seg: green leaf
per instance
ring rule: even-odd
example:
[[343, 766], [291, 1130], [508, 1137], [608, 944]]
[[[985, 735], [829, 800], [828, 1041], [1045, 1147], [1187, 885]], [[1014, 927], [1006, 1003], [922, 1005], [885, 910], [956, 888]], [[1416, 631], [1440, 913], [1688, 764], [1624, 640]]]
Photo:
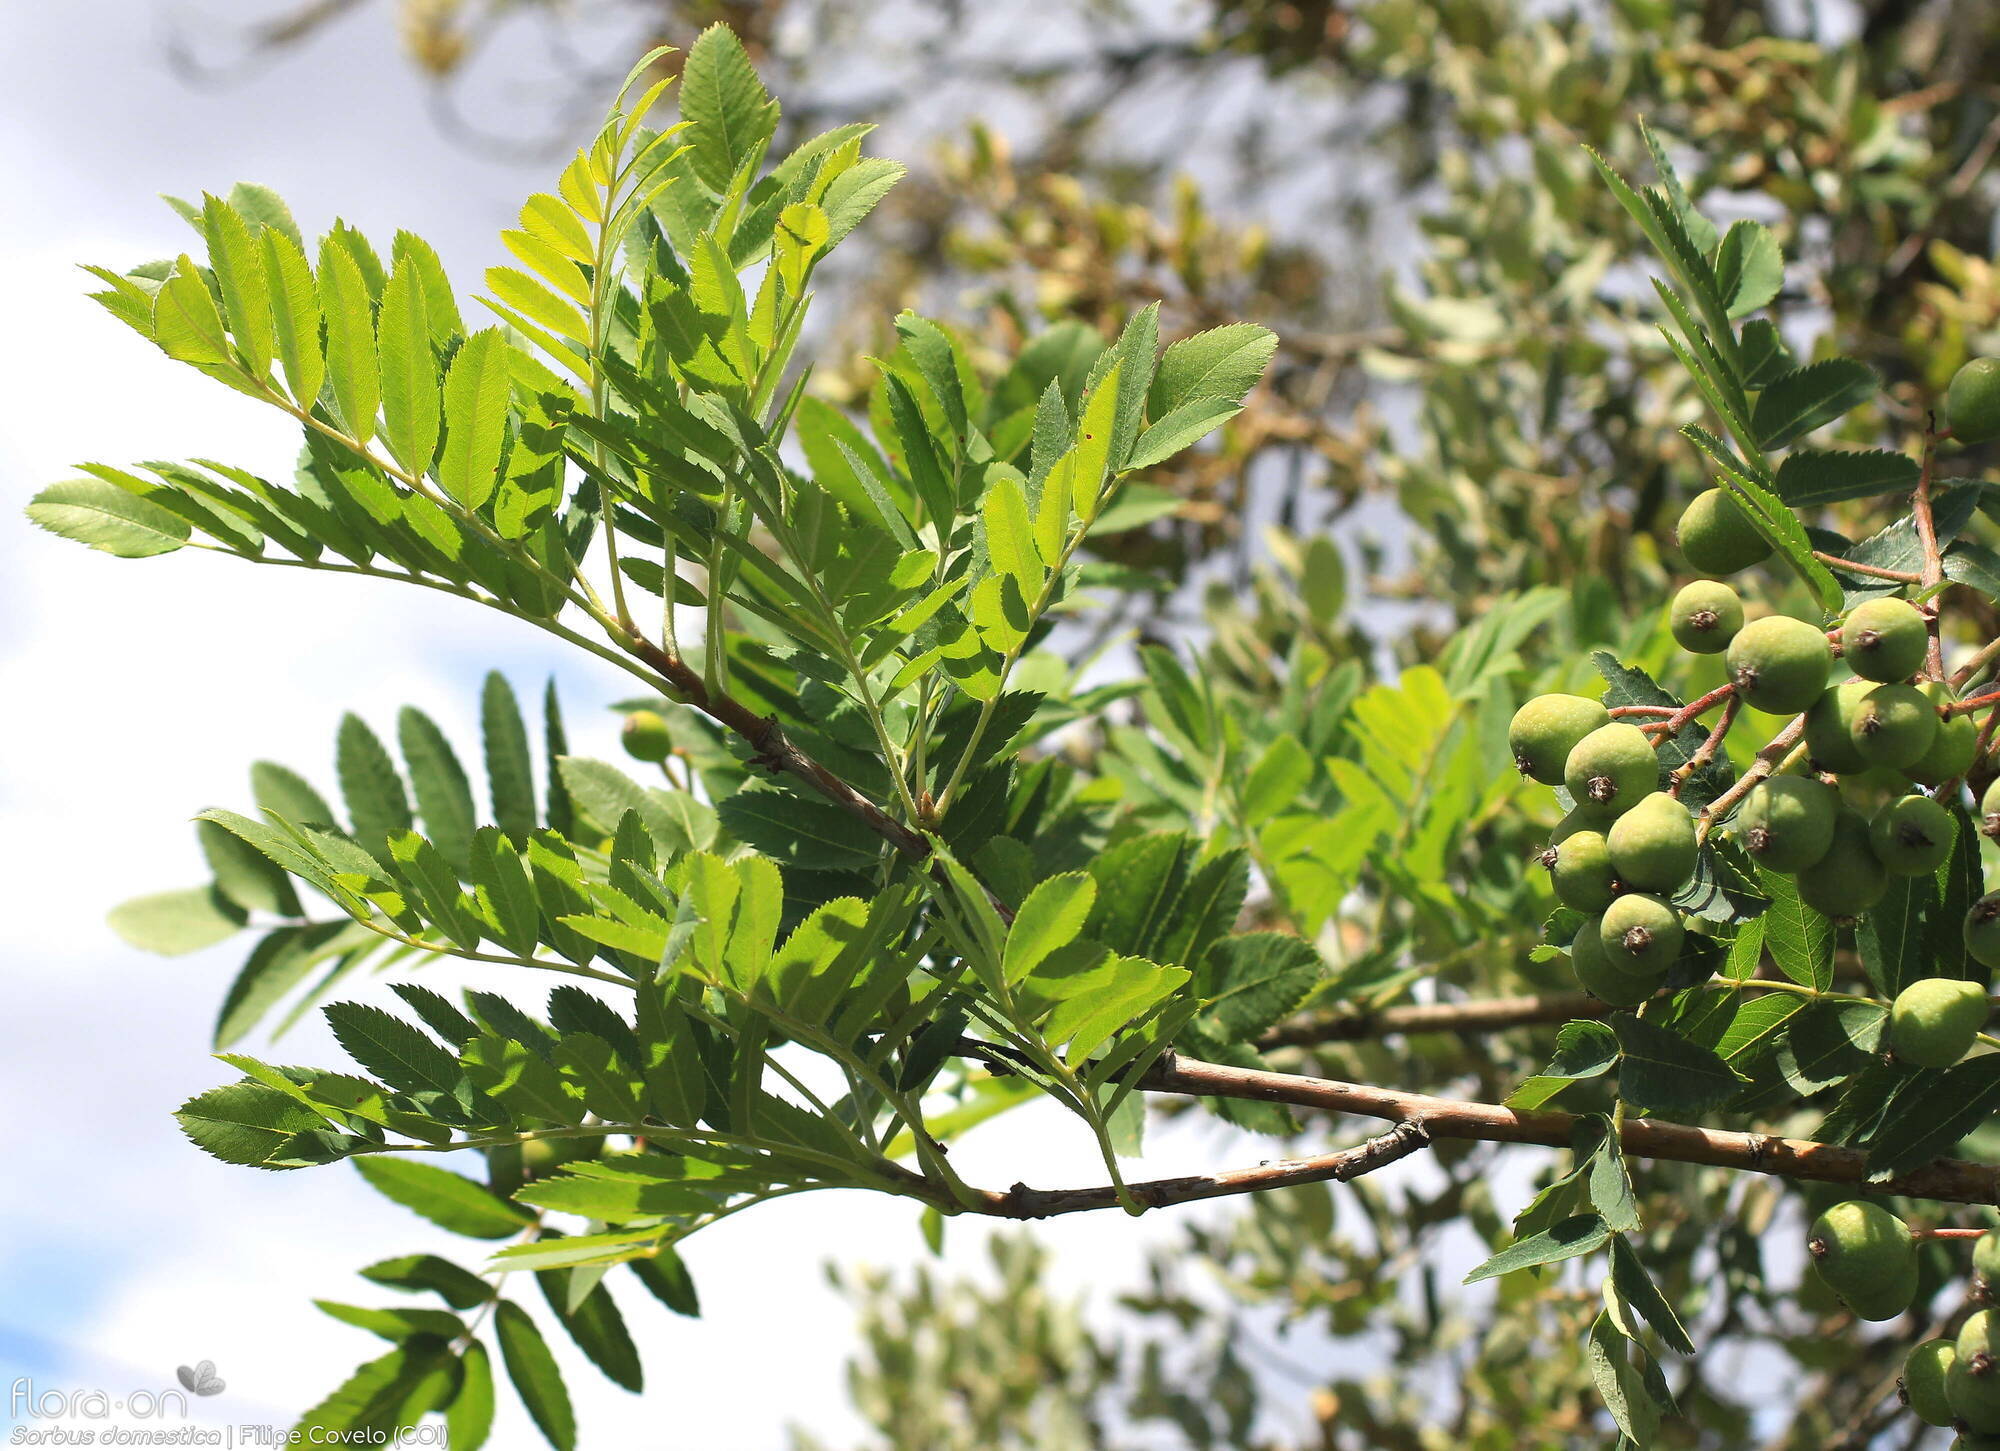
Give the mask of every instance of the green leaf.
[[273, 316], [276, 353], [282, 363], [291, 395], [300, 408], [310, 409], [317, 400], [325, 378], [325, 360], [321, 338], [322, 317], [313, 272], [298, 242], [277, 228], [265, 228], [261, 238], [267, 298]]
[[1768, 450], [1780, 448], [1826, 424], [1873, 396], [1880, 385], [1876, 374], [1865, 365], [1851, 359], [1831, 358], [1800, 367], [1772, 381], [1758, 396], [1749, 424], [1760, 446]]
[[1699, 1115], [1731, 1100], [1745, 1084], [1740, 1075], [1712, 1051], [1684, 1039], [1672, 1031], [1629, 1014], [1617, 1014], [1610, 1022], [1620, 1044], [1619, 1089], [1622, 1100], [1671, 1114]]
[[493, 1240], [517, 1236], [535, 1217], [466, 1177], [434, 1166], [388, 1155], [372, 1154], [355, 1158], [355, 1167], [376, 1191], [445, 1229], [468, 1237]]
[[151, 894], [122, 903], [108, 914], [107, 921], [118, 935], [133, 946], [165, 956], [182, 956], [225, 941], [243, 928], [246, 918], [243, 909], [212, 886]]
[[516, 696], [506, 678], [495, 670], [485, 677], [481, 699], [482, 738], [494, 820], [518, 846], [524, 845], [537, 824], [537, 812], [533, 777], [532, 748]]
[[273, 813], [295, 826], [338, 826], [337, 818], [322, 796], [303, 778], [288, 768], [273, 762], [261, 761], [253, 763], [250, 773], [253, 797], [260, 810]]
[[697, 1289], [682, 1260], [671, 1246], [661, 1246], [654, 1255], [629, 1261], [633, 1272], [654, 1296], [676, 1314], [698, 1318], [701, 1312]]
[[1593, 1213], [1572, 1216], [1548, 1229], [1520, 1240], [1485, 1260], [1465, 1277], [1463, 1283], [1470, 1284], [1522, 1269], [1558, 1262], [1592, 1253], [1611, 1241], [1611, 1233], [1600, 1216]]
[[1821, 992], [1831, 988], [1835, 934], [1831, 920], [1802, 902], [1790, 877], [1759, 868], [1756, 875], [1771, 904], [1763, 916], [1764, 944], [1780, 971], [1792, 981]]
[[533, 1320], [513, 1302], [502, 1300], [497, 1307], [494, 1324], [505, 1367], [532, 1419], [556, 1451], [574, 1451], [576, 1428], [571, 1403], [558, 1368]]
[[441, 729], [428, 717], [412, 707], [405, 707], [398, 717], [399, 742], [425, 832], [446, 859], [462, 876], [468, 868], [476, 822], [472, 793], [466, 773]]
[[640, 1356], [615, 1301], [602, 1283], [597, 1283], [572, 1310], [569, 1306], [572, 1279], [585, 1275], [602, 1275], [602, 1270], [557, 1268], [536, 1272], [536, 1278], [551, 1311], [555, 1313], [575, 1344], [608, 1379], [634, 1394], [644, 1391], [644, 1377]]
[[325, 325], [327, 366], [340, 415], [350, 436], [363, 445], [373, 436], [381, 394], [370, 291], [352, 252], [333, 232], [322, 242], [317, 273], [320, 306]]
[[453, 357], [446, 374], [443, 393], [444, 445], [438, 458], [437, 477], [447, 494], [470, 510], [481, 510], [495, 494], [505, 438], [511, 385], [509, 363], [511, 350], [499, 328], [489, 328], [469, 336]]
[[215, 878], [215, 886], [226, 899], [247, 911], [259, 910], [285, 916], [300, 916], [299, 902], [285, 874], [254, 848], [212, 822], [196, 822], [196, 833], [204, 856]]
[[344, 714], [337, 736], [336, 767], [342, 793], [349, 811], [355, 841], [385, 864], [388, 858], [387, 839], [412, 829], [413, 817], [403, 785], [390, 754], [372, 730], [357, 715]]
[[[1670, 1396], [1647, 1352], [1620, 1333], [1608, 1312], [1600, 1312], [1593, 1324], [1587, 1344], [1587, 1356], [1597, 1390], [1623, 1437], [1620, 1443], [1643, 1447], [1652, 1445], [1662, 1410], [1671, 1405]], [[1631, 1357], [1635, 1352], [1643, 1358], [1646, 1370], [1633, 1367]]]
[[1526, 1079], [1505, 1101], [1505, 1107], [1528, 1112], [1543, 1107], [1562, 1089], [1579, 1080], [1601, 1076], [1615, 1067], [1619, 1052], [1618, 1040], [1611, 1029], [1600, 1021], [1577, 1020], [1565, 1024], [1558, 1030], [1557, 1045], [1550, 1062], [1541, 1072]]
[[1123, 467], [1133, 470], [1148, 468], [1174, 456], [1198, 441], [1242, 411], [1242, 405], [1225, 399], [1197, 398], [1182, 405], [1144, 429]]
[[1739, 319], [1771, 302], [1782, 288], [1784, 272], [1783, 256], [1776, 238], [1767, 226], [1746, 219], [1734, 222], [1721, 241], [1715, 264], [1717, 282], [1729, 319]]
[[453, 1097], [464, 1084], [464, 1073], [452, 1055], [424, 1032], [402, 1018], [372, 1005], [347, 1002], [326, 1005], [323, 1012], [336, 1038], [354, 1060], [392, 1088], [408, 1093], [434, 1092]]
[[1249, 1042], [1296, 1008], [1326, 974], [1325, 962], [1313, 944], [1292, 934], [1261, 932], [1222, 938], [1207, 951], [1193, 988], [1204, 1004], [1197, 1022], [1203, 1030], [1227, 1042]]
[[224, 1162], [263, 1168], [291, 1167], [304, 1160], [288, 1161], [282, 1157], [300, 1134], [311, 1134], [325, 1127], [325, 1120], [290, 1095], [257, 1083], [245, 1081], [208, 1090], [183, 1104], [175, 1116], [186, 1136], [198, 1147]]
[[172, 552], [188, 541], [191, 531], [189, 523], [180, 516], [113, 483], [94, 477], [82, 477], [53, 484], [39, 492], [26, 508], [28, 518], [43, 529], [119, 557], [140, 558]]
[[201, 226], [208, 240], [210, 265], [222, 296], [230, 332], [252, 375], [262, 378], [268, 371], [273, 355], [272, 315], [261, 255], [245, 219], [216, 197], [205, 195]]
[[459, 1391], [445, 1409], [447, 1444], [457, 1451], [479, 1451], [490, 1435], [495, 1409], [495, 1391], [489, 1355], [481, 1343], [475, 1339], [467, 1347], [461, 1359], [462, 1375]]
[[1904, 453], [1882, 449], [1829, 451], [1800, 448], [1789, 453], [1779, 466], [1775, 481], [1776, 492], [1791, 508], [1809, 508], [1859, 498], [1913, 490], [1920, 472], [1917, 460]]
[[436, 1406], [430, 1392], [445, 1393], [450, 1382], [439, 1375], [450, 1370], [452, 1358], [446, 1343], [423, 1336], [359, 1367], [353, 1375], [318, 1405], [307, 1411], [290, 1433], [297, 1445], [388, 1444], [387, 1439], [367, 1440], [368, 1433], [391, 1432], [414, 1421]]
[[1147, 413], [1156, 423], [1196, 399], [1215, 399], [1239, 404], [1262, 375], [1275, 352], [1279, 338], [1270, 330], [1252, 323], [1233, 323], [1190, 336], [1171, 345], [1164, 353], [1149, 392]]
[[1096, 899], [1097, 882], [1086, 873], [1072, 872], [1053, 876], [1040, 883], [1023, 903], [1010, 928], [1003, 956], [1003, 976], [1010, 985], [1028, 976], [1052, 952], [1071, 943], [1080, 933]]
[[1624, 1238], [1620, 1235], [1612, 1241], [1612, 1278], [1619, 1292], [1661, 1336], [1669, 1347], [1684, 1355], [1694, 1354], [1694, 1346], [1674, 1309], [1660, 1292]]
[[697, 177], [714, 193], [727, 193], [737, 172], [750, 157], [767, 146], [778, 124], [779, 106], [768, 94], [737, 35], [720, 22], [703, 31], [687, 54], [682, 72], [681, 113], [692, 124], [685, 136], [691, 148], [689, 160]]
[[341, 921], [300, 926], [278, 927], [262, 936], [223, 998], [214, 1032], [213, 1048], [225, 1049], [240, 1041], [283, 997], [294, 989], [329, 954], [351, 940], [352, 923]]
[[1023, 488], [1018, 478], [1004, 474], [997, 478], [985, 497], [983, 511], [988, 552], [995, 570], [1014, 580], [1023, 601], [1032, 602], [1039, 596], [1045, 576], [1045, 565], [1038, 553]]
[[396, 459], [411, 476], [428, 472], [437, 446], [441, 418], [438, 372], [424, 286], [408, 253], [398, 259], [384, 292], [377, 321], [379, 363], [384, 435]]
[[463, 1311], [484, 1303], [494, 1295], [491, 1282], [436, 1254], [414, 1254], [379, 1261], [362, 1269], [359, 1273], [372, 1282], [412, 1293], [435, 1292], [452, 1308]]

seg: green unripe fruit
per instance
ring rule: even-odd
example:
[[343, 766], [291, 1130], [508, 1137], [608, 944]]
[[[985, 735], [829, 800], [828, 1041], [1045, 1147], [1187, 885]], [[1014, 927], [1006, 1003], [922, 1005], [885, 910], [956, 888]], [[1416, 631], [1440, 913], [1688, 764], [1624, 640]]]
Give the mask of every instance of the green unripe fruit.
[[1854, 715], [1862, 699], [1875, 688], [1875, 683], [1855, 677], [1844, 680], [1826, 689], [1807, 711], [1804, 738], [1811, 759], [1821, 770], [1842, 774], [1857, 773], [1866, 769], [1868, 764], [1853, 745], [1852, 730]]
[[2000, 777], [1986, 787], [1980, 802], [1982, 821], [1980, 829], [1982, 834], [2000, 841]]
[[1990, 968], [2000, 965], [2000, 893], [1988, 893], [1976, 901], [1968, 911], [1963, 925], [1963, 941], [1968, 954], [1981, 964]]
[[1812, 866], [1797, 873], [1796, 886], [1802, 902], [1825, 915], [1839, 919], [1858, 917], [1873, 907], [1887, 891], [1890, 879], [1872, 850], [1868, 820], [1844, 806], [1836, 814], [1832, 838], [1826, 853]]
[[1902, 769], [1916, 763], [1932, 746], [1940, 722], [1934, 706], [1922, 692], [1908, 684], [1885, 684], [1876, 686], [1858, 703], [1851, 724], [1851, 737], [1857, 751], [1871, 765]]
[[1831, 647], [1823, 632], [1815, 626], [1792, 617], [1772, 615], [1749, 622], [1732, 638], [1725, 655], [1728, 672], [1739, 694], [1750, 707], [1772, 714], [1791, 715], [1808, 709], [1821, 697], [1832, 662]]
[[1917, 1262], [1913, 1237], [1904, 1222], [1877, 1203], [1852, 1199], [1829, 1208], [1814, 1221], [1809, 1232], [1808, 1250], [1820, 1279], [1862, 1319], [1877, 1320], [1890, 1319], [1906, 1310], [1915, 1294]]
[[1889, 1023], [1889, 1042], [1897, 1057], [1918, 1067], [1941, 1069], [1954, 1065], [1969, 1051], [1989, 1017], [1989, 1003], [1982, 985], [1958, 979], [1928, 978], [1910, 984], [1893, 1001]]
[[1651, 741], [1639, 727], [1619, 720], [1600, 726], [1581, 738], [1567, 756], [1563, 772], [1564, 784], [1577, 804], [1591, 803], [1600, 808], [1621, 813], [1656, 788], [1660, 771]]
[[1935, 872], [1949, 857], [1954, 843], [1956, 829], [1953, 817], [1940, 803], [1926, 796], [1912, 794], [1895, 801], [1875, 816], [1870, 829], [1871, 846], [1885, 869], [1894, 875], [1921, 876]]
[[1593, 917], [1583, 923], [1571, 945], [1571, 967], [1579, 986], [1595, 997], [1613, 1007], [1633, 1007], [1647, 1000], [1658, 990], [1658, 978], [1645, 974], [1628, 972], [1613, 965], [1602, 944], [1600, 919]]
[[[1911, 779], [1925, 785], [1936, 786], [1964, 775], [1972, 766], [1977, 750], [1978, 727], [1970, 714], [1961, 713], [1948, 716], [1941, 715], [1930, 749], [1906, 770]], [[1953, 697], [1948, 687], [1939, 682], [1927, 682], [1917, 687], [1935, 707], [1942, 708], [1952, 702]]]
[[1899, 1386], [1903, 1401], [1919, 1419], [1933, 1426], [1949, 1426], [1955, 1418], [1946, 1390], [1946, 1376], [1956, 1357], [1956, 1344], [1951, 1338], [1939, 1337], [1921, 1343], [1910, 1349]]
[[1660, 978], [1678, 959], [1685, 931], [1673, 906], [1653, 896], [1636, 893], [1618, 897], [1599, 919], [1599, 937], [1610, 966], [1623, 974]]
[[1574, 806], [1551, 831], [1550, 847], [1559, 846], [1570, 836], [1580, 831], [1589, 831], [1602, 834], [1616, 817], [1591, 802], [1585, 801]]
[[1682, 885], [1694, 871], [1697, 852], [1696, 831], [1693, 818], [1678, 800], [1664, 792], [1655, 792], [1646, 796], [1614, 822], [1606, 836], [1612, 867], [1618, 880], [1627, 886], [1645, 891], [1670, 892]]
[[1677, 525], [1677, 539], [1683, 556], [1694, 570], [1705, 575], [1728, 575], [1768, 558], [1772, 547], [1736, 501], [1718, 487], [1697, 495], [1687, 506]]
[[621, 734], [622, 744], [627, 754], [638, 760], [651, 763], [659, 763], [665, 760], [672, 750], [673, 742], [667, 722], [657, 712], [639, 709], [626, 717]]
[[1564, 764], [1573, 747], [1588, 734], [1611, 721], [1607, 710], [1600, 702], [1569, 694], [1546, 694], [1527, 701], [1513, 716], [1509, 730], [1509, 747], [1520, 773], [1546, 786], [1562, 783]]
[[1722, 652], [1744, 623], [1743, 607], [1736, 591], [1726, 584], [1711, 580], [1696, 580], [1682, 587], [1672, 601], [1669, 613], [1670, 629], [1679, 646], [1692, 653], [1711, 654]]
[[1988, 1285], [2000, 1284], [2000, 1228], [1984, 1232], [1975, 1243], [1972, 1255], [1972, 1264], [1975, 1274]]
[[1736, 814], [1737, 834], [1742, 846], [1760, 865], [1777, 872], [1794, 873], [1817, 864], [1831, 846], [1839, 802], [1836, 790], [1815, 779], [1795, 776], [1775, 776], [1762, 781], [1747, 794]]
[[1904, 681], [1922, 667], [1928, 647], [1928, 631], [1923, 615], [1906, 601], [1892, 596], [1865, 601], [1850, 612], [1839, 633], [1843, 657], [1858, 676], [1877, 682]]
[[1980, 443], [2000, 435], [2000, 358], [1981, 357], [1968, 360], [1954, 375], [1946, 390], [1943, 412], [1954, 439], [1963, 444]]
[[2000, 1320], [1991, 1309], [1977, 1311], [1965, 1321], [1956, 1340], [1954, 1361], [1946, 1373], [1946, 1391], [1953, 1411], [1973, 1431], [1989, 1435], [2000, 1431]]
[[1570, 833], [1543, 854], [1541, 860], [1549, 872], [1552, 886], [1559, 901], [1565, 906], [1584, 913], [1600, 912], [1610, 905], [1616, 895], [1612, 859], [1605, 836], [1594, 830], [1580, 829]]

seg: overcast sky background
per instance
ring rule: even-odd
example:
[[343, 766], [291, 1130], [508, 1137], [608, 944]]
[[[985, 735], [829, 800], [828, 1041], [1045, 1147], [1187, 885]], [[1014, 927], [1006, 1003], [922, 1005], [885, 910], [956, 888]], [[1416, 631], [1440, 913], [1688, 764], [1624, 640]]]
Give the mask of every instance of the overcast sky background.
[[[153, 561], [117, 561], [31, 529], [19, 506], [77, 462], [213, 456], [268, 473], [287, 470], [297, 435], [276, 416], [164, 357], [86, 300], [82, 261], [121, 267], [191, 247], [191, 233], [156, 198], [258, 180], [283, 192], [311, 234], [340, 214], [382, 240], [405, 226], [434, 241], [468, 297], [520, 198], [551, 173], [467, 155], [438, 136], [380, 9], [366, 9], [315, 44], [224, 90], [191, 90], [168, 69], [157, 0], [0, 1], [0, 279], [8, 341], [0, 360], [0, 874], [7, 906], [0, 938], [8, 1001], [0, 1022], [0, 1389], [28, 1376], [40, 1392], [171, 1387], [175, 1365], [212, 1358], [230, 1390], [195, 1407], [196, 1423], [287, 1422], [381, 1344], [314, 1311], [311, 1296], [380, 1304], [394, 1297], [352, 1274], [373, 1259], [425, 1249], [467, 1254], [457, 1241], [367, 1191], [347, 1167], [266, 1175], [213, 1162], [184, 1143], [168, 1114], [181, 1100], [232, 1075], [206, 1056], [215, 1006], [242, 957], [238, 944], [170, 962], [128, 950], [102, 923], [124, 898], [203, 879], [188, 817], [206, 805], [247, 803], [247, 762], [271, 756], [330, 784], [332, 735], [342, 710], [355, 708], [386, 731], [401, 703], [419, 704], [461, 742], [475, 741], [478, 680], [496, 665], [527, 695], [553, 670], [570, 704], [578, 753], [615, 757], [614, 718], [598, 708], [628, 688], [606, 668], [559, 653], [513, 622], [393, 586], [268, 570], [194, 551]], [[736, 1218], [689, 1246], [708, 1316], [682, 1321], [639, 1293], [620, 1297], [648, 1360], [649, 1406], [610, 1387], [562, 1344], [586, 1446], [776, 1449], [793, 1423], [835, 1442], [858, 1433], [840, 1381], [853, 1318], [819, 1273], [825, 1258], [904, 1265], [921, 1253], [914, 1207], [874, 1197], [815, 1194]], [[974, 1181], [1074, 1183], [1101, 1179], [1086, 1143], [1058, 1115], [1023, 1112], [972, 1137], [957, 1160]], [[1146, 1249], [1176, 1234], [1174, 1216], [1072, 1218], [1042, 1231], [1059, 1250], [1057, 1283], [1105, 1300], [1133, 1278]], [[1160, 1135], [1134, 1176], [1187, 1172], [1248, 1151], [1207, 1132]], [[336, 1063], [338, 1051], [314, 1022], [262, 1057]], [[953, 1262], [977, 1265], [985, 1228], [959, 1222], [947, 1240]], [[497, 1447], [538, 1442], [505, 1395]]]

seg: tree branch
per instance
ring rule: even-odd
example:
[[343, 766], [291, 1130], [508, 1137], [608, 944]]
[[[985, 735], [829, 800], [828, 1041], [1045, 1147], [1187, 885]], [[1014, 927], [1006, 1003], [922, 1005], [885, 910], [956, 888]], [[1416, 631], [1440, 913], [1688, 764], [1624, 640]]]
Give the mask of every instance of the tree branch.
[[1563, 1022], [1579, 1018], [1600, 1018], [1611, 1010], [1603, 1002], [1587, 994], [1578, 992], [1445, 1003], [1406, 1005], [1374, 1011], [1343, 1009], [1303, 1016], [1274, 1026], [1255, 1041], [1260, 1050], [1415, 1033], [1462, 1033], [1491, 1031], [1529, 1025]]
[[[1272, 1102], [1418, 1125], [1432, 1137], [1568, 1147], [1577, 1116], [1553, 1111], [1522, 1113], [1497, 1105], [1448, 1099], [1340, 1081], [1229, 1067], [1166, 1054], [1139, 1083], [1150, 1091]], [[2000, 1167], [1946, 1158], [1887, 1180], [1872, 1183], [1864, 1151], [1792, 1138], [1713, 1130], [1650, 1119], [1626, 1119], [1620, 1138], [1627, 1153], [1656, 1160], [1707, 1165], [1814, 1181], [1865, 1186], [1868, 1192], [1991, 1205], [2000, 1203]]]
[[707, 715], [748, 742], [754, 751], [750, 762], [775, 773], [789, 773], [857, 819], [913, 860], [927, 859], [930, 848], [922, 836], [789, 742], [776, 718], [761, 717], [726, 693], [711, 693], [699, 672], [643, 636], [632, 634], [621, 640], [628, 650], [658, 672], [681, 697], [682, 702]]
[[[1431, 1136], [1423, 1124], [1406, 1120], [1382, 1135], [1351, 1148], [1325, 1155], [1273, 1161], [1249, 1168], [1135, 1183], [1124, 1186], [1127, 1195], [1146, 1209], [1328, 1180], [1344, 1182], [1413, 1154], [1428, 1145]], [[1016, 1219], [1039, 1219], [1056, 1215], [1119, 1207], [1118, 1189], [1108, 1186], [1062, 1190], [1036, 1190], [1018, 1182], [1008, 1192], [976, 1191], [973, 1212]]]

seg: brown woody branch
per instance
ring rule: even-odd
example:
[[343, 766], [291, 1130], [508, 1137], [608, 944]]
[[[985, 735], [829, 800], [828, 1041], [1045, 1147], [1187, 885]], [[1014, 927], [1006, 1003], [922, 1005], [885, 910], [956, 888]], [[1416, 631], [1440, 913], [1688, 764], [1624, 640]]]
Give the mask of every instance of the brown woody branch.
[[[1561, 1111], [1520, 1112], [1497, 1105], [1448, 1099], [1354, 1083], [1231, 1067], [1180, 1057], [1170, 1052], [1140, 1080], [1146, 1090], [1277, 1103], [1418, 1125], [1431, 1137], [1569, 1147], [1578, 1117]], [[1620, 1138], [1626, 1153], [1654, 1160], [1698, 1164], [1814, 1181], [1863, 1186], [1870, 1192], [1988, 1205], [2000, 1203], [2000, 1167], [1945, 1158], [1881, 1182], [1870, 1182], [1866, 1153], [1848, 1147], [1766, 1135], [1720, 1131], [1649, 1119], [1627, 1119]]]
[[[1146, 1209], [1328, 1180], [1344, 1182], [1413, 1154], [1429, 1144], [1430, 1135], [1422, 1124], [1404, 1121], [1387, 1133], [1343, 1151], [1305, 1158], [1279, 1160], [1249, 1168], [1127, 1184], [1125, 1195]], [[1027, 1220], [1121, 1206], [1117, 1189], [1110, 1185], [1068, 1190], [1035, 1190], [1019, 1182], [1005, 1192], [975, 1190], [974, 1213]]]
[[1474, 1033], [1603, 1016], [1610, 1010], [1603, 1002], [1582, 992], [1443, 1003], [1406, 1005], [1374, 1011], [1342, 1009], [1298, 1017], [1271, 1028], [1255, 1042], [1260, 1050], [1415, 1033]]
[[624, 640], [625, 648], [659, 673], [687, 705], [702, 712], [745, 740], [754, 749], [750, 762], [775, 774], [790, 774], [858, 820], [913, 860], [923, 860], [931, 853], [925, 838], [789, 742], [775, 717], [761, 717], [728, 694], [711, 694], [701, 674], [676, 656], [634, 632]]

